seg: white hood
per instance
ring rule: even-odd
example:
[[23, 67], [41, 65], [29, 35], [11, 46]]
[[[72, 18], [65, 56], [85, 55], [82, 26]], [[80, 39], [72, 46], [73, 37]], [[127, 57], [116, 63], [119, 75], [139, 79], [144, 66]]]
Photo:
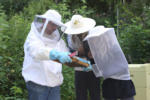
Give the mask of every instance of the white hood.
[[55, 38], [51, 39], [46, 38], [40, 35], [35, 28], [34, 24], [32, 23], [30, 32], [29, 33], [25, 42], [24, 47], [24, 53], [25, 53], [23, 65], [22, 74], [26, 82], [28, 81], [32, 81], [38, 84], [51, 87], [57, 86], [61, 85], [63, 81], [62, 70], [62, 64], [55, 62], [49, 59], [49, 52], [53, 49], [55, 48], [56, 49], [59, 51], [68, 51], [68, 50], [64, 41], [61, 38], [58, 42], [58, 38], [60, 37], [58, 31], [56, 31], [53, 33], [57, 36]]
[[[37, 35], [37, 37], [38, 37], [43, 41], [47, 43], [50, 42], [50, 43], [53, 42], [58, 42], [60, 38], [60, 35], [58, 30], [56, 29], [51, 35], [47, 35], [43, 33], [45, 32], [41, 33], [39, 32], [35, 26], [35, 25], [34, 21], [31, 26], [31, 31], [32, 29], [33, 33]], [[44, 27], [42, 31], [46, 29]]]

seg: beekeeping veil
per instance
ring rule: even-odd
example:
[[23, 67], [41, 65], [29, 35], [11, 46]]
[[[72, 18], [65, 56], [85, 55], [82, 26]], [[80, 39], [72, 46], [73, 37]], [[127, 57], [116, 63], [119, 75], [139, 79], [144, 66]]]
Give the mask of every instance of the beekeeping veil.
[[106, 28], [102, 26], [98, 26], [90, 30], [88, 35], [87, 36], [84, 40], [88, 40], [88, 43], [93, 57], [96, 64], [96, 66], [93, 66], [93, 70], [97, 77], [101, 76], [101, 73], [105, 79], [115, 74], [124, 73], [128, 73], [128, 63], [120, 46], [116, 37], [115, 32], [113, 28]]
[[[42, 15], [36, 15], [35, 18], [34, 22], [32, 23], [32, 27], [34, 27], [34, 29], [36, 32], [35, 31], [36, 35], [37, 35], [43, 40], [49, 42], [54, 41], [58, 41], [60, 39], [59, 28], [60, 27], [65, 27], [63, 23], [61, 21], [61, 16], [57, 11], [53, 10], [48, 10], [47, 12]], [[48, 25], [49, 23], [53, 23], [51, 24], [54, 25], [58, 28], [51, 33], [53, 34], [50, 34], [50, 35], [46, 33], [46, 29], [48, 29]]]

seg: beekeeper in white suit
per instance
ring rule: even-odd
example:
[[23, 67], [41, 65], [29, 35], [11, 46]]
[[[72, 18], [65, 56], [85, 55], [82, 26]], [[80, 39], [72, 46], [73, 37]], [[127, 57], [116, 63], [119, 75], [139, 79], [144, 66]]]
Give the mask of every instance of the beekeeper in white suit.
[[[66, 46], [64, 40], [60, 39], [60, 35], [58, 31], [58, 27], [64, 25], [61, 21], [61, 16], [57, 11], [53, 10], [48, 10], [45, 14], [41, 15], [36, 15], [35, 20], [32, 22], [31, 29], [28, 35], [24, 45], [24, 51], [25, 55], [23, 65], [22, 74], [25, 80], [29, 96], [29, 100], [60, 100], [60, 91], [59, 86], [63, 83], [62, 68], [62, 63], [67, 63], [72, 62], [71, 57], [70, 59], [69, 54]], [[52, 61], [54, 60], [59, 60], [61, 63], [56, 63], [58, 62]]]
[[[89, 46], [87, 41], [83, 41], [83, 40], [87, 34], [88, 34], [91, 29], [93, 29], [96, 24], [95, 20], [91, 18], [80, 16], [82, 15], [73, 15], [70, 21], [69, 21], [64, 24], [68, 27], [67, 28], [65, 31], [66, 34], [68, 34], [68, 39], [67, 37], [68, 42], [68, 46], [70, 50], [70, 52], [74, 52], [74, 51], [78, 52], [78, 56], [82, 58], [90, 61], [93, 66], [95, 63], [93, 57], [91, 57]], [[79, 66], [76, 66], [75, 69], [75, 84], [76, 100], [87, 100], [89, 95], [90, 100], [100, 100], [100, 78], [95, 77], [95, 76], [92, 70], [92, 66], [87, 68], [88, 69], [85, 69]]]
[[115, 34], [114, 28], [106, 28], [103, 26], [97, 26], [95, 27], [89, 31], [89, 33], [85, 39], [86, 41], [87, 39], [90, 49], [90, 50], [95, 62], [95, 66], [92, 67], [94, 72], [97, 77], [99, 77], [102, 75], [104, 78], [102, 86], [102, 92], [104, 100], [134, 100], [134, 95], [136, 94], [134, 84], [131, 79], [130, 76], [129, 68], [128, 67], [128, 63], [122, 50]]

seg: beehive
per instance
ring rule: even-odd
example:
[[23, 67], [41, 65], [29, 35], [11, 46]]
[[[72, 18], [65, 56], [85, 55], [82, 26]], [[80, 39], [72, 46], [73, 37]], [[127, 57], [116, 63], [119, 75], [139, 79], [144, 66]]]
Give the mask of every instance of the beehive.
[[136, 89], [136, 93], [135, 100], [150, 100], [150, 64], [129, 64], [130, 75], [132, 80], [134, 83]]

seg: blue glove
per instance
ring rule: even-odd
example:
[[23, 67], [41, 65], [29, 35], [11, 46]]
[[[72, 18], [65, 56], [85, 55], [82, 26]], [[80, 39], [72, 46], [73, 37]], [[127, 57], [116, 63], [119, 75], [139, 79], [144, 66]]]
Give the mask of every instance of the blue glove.
[[90, 61], [77, 57], [77, 59], [85, 63], [88, 63], [90, 65], [87, 67], [83, 67], [83, 71], [86, 71], [87, 72], [92, 70], [92, 66], [90, 62]]
[[54, 49], [50, 51], [50, 59], [53, 60], [58, 60], [62, 63], [68, 63], [72, 62], [72, 61], [69, 55], [71, 53], [67, 52], [60, 52], [56, 50], [54, 50]]

